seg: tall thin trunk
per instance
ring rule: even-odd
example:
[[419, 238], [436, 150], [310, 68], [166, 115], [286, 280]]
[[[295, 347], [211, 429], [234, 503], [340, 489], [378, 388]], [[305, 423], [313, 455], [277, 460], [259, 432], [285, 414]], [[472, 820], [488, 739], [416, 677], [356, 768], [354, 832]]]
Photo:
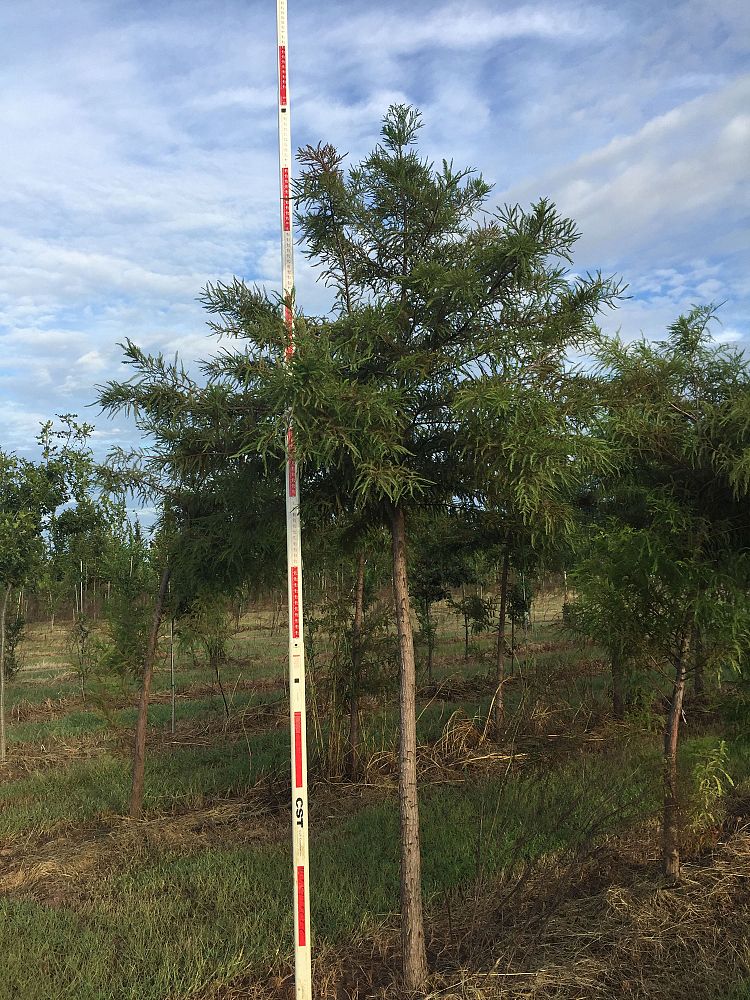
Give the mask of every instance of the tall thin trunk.
[[7, 608], [11, 590], [11, 584], [7, 583], [0, 612], [0, 764], [5, 763], [6, 759], [6, 737], [5, 714], [5, 632]]
[[693, 629], [692, 641], [694, 662], [693, 689], [696, 697], [702, 697], [705, 692], [705, 654], [701, 630], [699, 626], [695, 625]]
[[461, 584], [462, 600], [462, 604], [464, 624], [465, 642], [465, 646], [464, 657], [465, 661], [468, 661], [469, 655], [469, 616], [466, 607], [466, 602], [465, 585]]
[[431, 616], [431, 603], [428, 599], [426, 603], [425, 617], [427, 626], [427, 673], [428, 683], [432, 684], [433, 676], [433, 667], [435, 638], [432, 625]]
[[220, 667], [221, 657], [217, 652], [209, 655], [209, 661], [210, 665], [213, 670], [222, 699], [224, 708], [225, 720], [225, 726], [228, 725], [230, 717], [230, 711], [222, 681], [220, 671]]
[[174, 655], [174, 615], [171, 616], [170, 623], [170, 678], [171, 700], [171, 733], [175, 734], [176, 710], [175, 664]]
[[664, 780], [664, 793], [662, 843], [662, 855], [665, 874], [676, 882], [680, 876], [678, 775], [677, 754], [680, 719], [681, 719], [686, 677], [685, 650], [681, 648], [675, 666], [675, 676], [672, 699], [665, 729], [663, 766]]
[[364, 609], [365, 559], [364, 553], [360, 552], [358, 556], [352, 636], [352, 669], [349, 711], [349, 731], [347, 753], [347, 774], [350, 780], [355, 780], [357, 775], [360, 736], [359, 713], [359, 696], [361, 683], [362, 633]]
[[509, 541], [506, 539], [502, 565], [500, 585], [500, 599], [498, 627], [496, 673], [496, 689], [494, 705], [494, 722], [496, 731], [499, 732], [504, 721], [505, 711], [504, 699], [505, 665], [505, 639], [507, 612], [507, 601], [510, 549]]
[[148, 704], [159, 632], [171, 570], [167, 563], [162, 573], [152, 619], [152, 623], [144, 658], [143, 671], [134, 743], [133, 770], [130, 804], [130, 817], [136, 819], [142, 815]]
[[611, 653], [612, 695], [612, 706], [614, 719], [623, 720], [625, 716], [625, 679], [624, 658], [621, 650], [617, 649]]
[[401, 663], [400, 696], [399, 791], [401, 856], [401, 928], [404, 982], [407, 989], [416, 990], [422, 987], [427, 975], [427, 968], [421, 885], [421, 861], [417, 786], [416, 735], [416, 674], [413, 635], [405, 549], [406, 537], [403, 509], [396, 505], [392, 510], [391, 520], [395, 606]]

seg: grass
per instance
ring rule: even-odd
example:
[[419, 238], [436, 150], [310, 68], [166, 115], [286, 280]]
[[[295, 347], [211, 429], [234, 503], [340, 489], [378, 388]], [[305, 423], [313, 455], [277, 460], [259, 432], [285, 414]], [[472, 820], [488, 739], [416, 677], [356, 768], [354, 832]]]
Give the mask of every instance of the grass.
[[128, 773], [126, 761], [107, 755], [73, 764], [63, 769], [53, 769], [35, 773], [0, 788], [0, 838], [6, 839], [25, 834], [51, 830], [61, 824], [85, 823], [103, 815], [124, 813], [127, 800]]
[[[166, 753], [150, 752], [146, 770], [144, 804], [147, 814], [197, 806], [211, 799], [247, 793], [262, 777], [287, 770], [288, 734], [282, 730], [272, 730], [251, 736], [250, 741], [200, 747], [173, 747]], [[130, 777], [130, 762], [127, 756], [104, 752], [97, 756], [59, 768], [40, 771], [0, 787], [0, 839], [16, 836], [26, 831], [50, 831], [60, 824], [75, 824], [127, 811]]]
[[[26, 961], [7, 965], [2, 978], [8, 997], [38, 998], [158, 998], [189, 995], [192, 990], [251, 972], [261, 976], [286, 956], [289, 937], [289, 867], [287, 843], [192, 850], [189, 843], [178, 851], [145, 847], [118, 858], [116, 865], [62, 908], [24, 900], [5, 900], [0, 917], [0, 948], [4, 954], [18, 954], [14, 944], [23, 939]], [[425, 789], [421, 797], [424, 861], [423, 879], [428, 901], [473, 881], [478, 876], [575, 844], [596, 821], [612, 822], [612, 806], [621, 803], [632, 820], [653, 804], [642, 796], [646, 773], [642, 768], [621, 773], [617, 783], [611, 781], [606, 760], [577, 761], [542, 782], [521, 774], [506, 783], [495, 777], [467, 787], [439, 786]], [[319, 941], [345, 945], [372, 915], [388, 915], [398, 907], [398, 806], [392, 797], [360, 809], [337, 824], [320, 823], [313, 837], [314, 924]], [[84, 769], [70, 769], [65, 777], [19, 783], [19, 795], [5, 800], [16, 819], [13, 830], [39, 823], [39, 811], [23, 804], [45, 802], [46, 817], [63, 815], [58, 805], [73, 796], [69, 814], [91, 818], [106, 805], [117, 811], [124, 795], [123, 771], [109, 761]], [[207, 791], [206, 777], [217, 783], [217, 770], [196, 771], [184, 755], [169, 768], [160, 760], [156, 769], [161, 786], [192, 772], [196, 785]], [[582, 793], [592, 786], [608, 790], [594, 802]]]
[[[253, 709], [286, 703], [283, 688], [269, 683], [283, 676], [286, 638], [253, 627], [233, 638], [233, 661], [223, 672], [228, 693], [238, 679], [258, 681], [256, 688], [235, 690], [232, 727], [225, 733], [222, 702], [205, 667], [182, 658], [178, 663], [177, 735], [169, 738], [170, 702], [153, 703], [148, 716], [152, 734], [147, 757], [144, 824], [124, 822], [131, 766], [120, 734], [133, 728], [135, 710], [116, 683], [108, 686], [109, 714], [79, 704], [77, 680], [40, 669], [11, 682], [11, 703], [35, 707], [43, 714], [9, 725], [11, 755], [54, 745], [60, 761], [0, 785], [0, 850], [20, 878], [0, 896], [0, 949], [4, 957], [0, 1000], [209, 1000], [231, 983], [266, 982], [289, 972], [291, 927], [286, 789], [289, 734], [272, 715], [255, 715]], [[429, 913], [437, 920], [447, 904], [492, 893], [493, 880], [545, 859], [576, 856], [606, 838], [645, 828], [661, 804], [659, 734], [605, 728], [599, 742], [561, 741], [508, 770], [507, 761], [462, 775], [460, 768], [436, 772], [420, 789], [424, 889]], [[346, 955], [357, 938], [390, 933], [399, 895], [398, 810], [395, 789], [387, 781], [377, 790], [320, 784], [311, 793], [311, 846], [315, 953]], [[531, 732], [585, 735], [588, 718], [605, 719], [608, 679], [594, 647], [566, 646], [557, 629], [538, 625], [508, 688], [508, 714], [520, 711], [521, 695], [556, 714], [519, 719]], [[491, 695], [493, 636], [473, 637], [476, 655], [464, 664], [461, 623], [445, 618], [456, 633], [443, 636], [437, 650], [436, 678], [456, 693], [421, 701], [417, 736], [423, 744], [436, 744], [453, 712], [485, 717]], [[397, 710], [392, 702], [366, 714], [362, 738], [371, 749], [391, 750], [397, 741]], [[696, 736], [687, 728], [681, 749], [685, 776], [720, 740], [719, 729]], [[750, 742], [737, 735], [729, 741], [730, 772], [738, 784], [750, 777]], [[65, 760], [65, 748], [93, 745], [89, 758]], [[157, 697], [169, 688], [169, 673], [161, 667], [153, 684]], [[46, 663], [42, 636], [34, 636], [36, 664]], [[44, 716], [46, 701], [69, 700]], [[748, 988], [740, 986], [728, 1000], [750, 997]]]

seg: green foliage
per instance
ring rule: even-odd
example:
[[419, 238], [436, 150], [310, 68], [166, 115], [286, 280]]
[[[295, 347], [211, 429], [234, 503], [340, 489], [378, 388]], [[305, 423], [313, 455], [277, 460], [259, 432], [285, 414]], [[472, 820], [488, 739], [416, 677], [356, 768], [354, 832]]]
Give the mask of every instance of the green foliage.
[[612, 473], [597, 484], [598, 504], [593, 518], [584, 525], [574, 584], [579, 597], [572, 618], [579, 629], [606, 642], [611, 657], [650, 658], [654, 663], [675, 662], [686, 653], [692, 632], [697, 628], [710, 663], [740, 668], [750, 648], [748, 593], [750, 565], [747, 555], [750, 527], [745, 499], [739, 497], [732, 473], [734, 459], [744, 447], [744, 438], [732, 437], [732, 421], [725, 419], [750, 392], [750, 367], [740, 354], [710, 341], [709, 325], [714, 311], [700, 307], [671, 325], [668, 340], [656, 344], [638, 340], [630, 345], [600, 337], [597, 347], [602, 402], [594, 430], [617, 463]]
[[729, 789], [734, 788], [734, 782], [727, 769], [729, 765], [730, 755], [726, 740], [721, 740], [694, 754], [693, 773], [697, 801], [692, 820], [691, 827], [694, 831], [700, 831], [706, 828], [715, 826], [723, 816], [723, 803]]
[[398, 676], [398, 642], [392, 631], [393, 611], [388, 600], [384, 602], [373, 593], [373, 577], [366, 573], [363, 625], [355, 660], [352, 589], [348, 586], [352, 577], [346, 576], [347, 585], [334, 589], [321, 601], [314, 614], [308, 614], [306, 625], [307, 666], [313, 683], [315, 703], [315, 730], [321, 767], [326, 775], [339, 776], [344, 773], [347, 748], [347, 730], [352, 697], [360, 699], [389, 697], [396, 688]]
[[98, 672], [110, 660], [111, 654], [110, 647], [96, 629], [93, 620], [84, 613], [79, 613], [74, 616], [74, 621], [69, 633], [68, 642], [69, 655], [80, 684], [82, 694], [85, 700], [88, 680]]
[[212, 671], [227, 660], [227, 645], [230, 634], [229, 601], [225, 597], [208, 594], [204, 594], [193, 602], [187, 612], [179, 618], [177, 633], [181, 650], [189, 652], [195, 660], [198, 655], [204, 657]]
[[[281, 459], [288, 412], [294, 413], [296, 453], [316, 485], [326, 482], [343, 508], [365, 510], [381, 520], [390, 504], [448, 506], [458, 498], [482, 504], [490, 490], [485, 469], [497, 488], [503, 476], [494, 474], [495, 462], [529, 471], [515, 494], [523, 500], [520, 518], [552, 519], [553, 503], [546, 493], [571, 467], [573, 402], [561, 415], [557, 401], [549, 401], [544, 412], [561, 429], [555, 442], [556, 462], [539, 460], [550, 430], [534, 417], [560, 377], [567, 348], [591, 332], [596, 309], [618, 297], [619, 285], [599, 278], [568, 280], [559, 261], [569, 259], [577, 237], [574, 225], [544, 201], [526, 211], [514, 206], [483, 217], [490, 188], [480, 177], [446, 163], [438, 170], [417, 151], [420, 117], [413, 109], [394, 105], [384, 117], [381, 143], [360, 163], [345, 171], [342, 157], [330, 146], [307, 147], [299, 153], [303, 170], [296, 187], [297, 221], [309, 255], [337, 296], [337, 308], [330, 318], [300, 321], [295, 329], [296, 349], [289, 363], [282, 363], [287, 334], [277, 308], [262, 292], [235, 283], [208, 287], [203, 302], [221, 318], [215, 329], [243, 339], [241, 353], [222, 353], [206, 369], [224, 387], [234, 386], [226, 406], [254, 414], [243, 449]], [[554, 375], [513, 403], [520, 426], [512, 442], [498, 432], [509, 423], [504, 400], [515, 391], [507, 366], [533, 373], [554, 352]], [[519, 345], [518, 329], [529, 330], [529, 338]]]
[[110, 524], [98, 564], [108, 583], [108, 593], [102, 610], [106, 633], [98, 639], [97, 654], [103, 673], [111, 673], [123, 679], [132, 679], [140, 677], [152, 613], [149, 597], [156, 584], [156, 573], [152, 561], [152, 555], [138, 523], [130, 523], [127, 519]]
[[24, 636], [26, 624], [25, 619], [19, 614], [11, 614], [6, 617], [5, 628], [4, 669], [6, 678], [11, 679], [16, 676], [22, 665], [22, 658], [18, 647]]
[[245, 454], [248, 429], [256, 426], [255, 405], [238, 407], [225, 386], [218, 382], [200, 386], [177, 360], [168, 363], [162, 355], [150, 357], [129, 340], [124, 346], [125, 361], [134, 372], [126, 382], [110, 382], [100, 390], [99, 401], [105, 412], [132, 414], [145, 442], [141, 448], [129, 451], [112, 449], [103, 474], [109, 489], [137, 497], [158, 509], [152, 563], [170, 562], [171, 606], [179, 615], [204, 591], [231, 593], [249, 580], [270, 574], [283, 555], [283, 494], [258, 456]]

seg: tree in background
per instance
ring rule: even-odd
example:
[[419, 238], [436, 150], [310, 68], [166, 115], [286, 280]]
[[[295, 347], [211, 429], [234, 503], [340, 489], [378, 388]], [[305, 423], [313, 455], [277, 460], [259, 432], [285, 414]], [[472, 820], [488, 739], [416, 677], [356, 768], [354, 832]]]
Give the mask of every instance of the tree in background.
[[41, 564], [44, 550], [43, 539], [58, 508], [77, 495], [78, 485], [77, 473], [87, 437], [91, 429], [89, 425], [77, 423], [73, 414], [60, 417], [62, 428], [56, 430], [51, 422], [44, 424], [37, 439], [41, 449], [41, 459], [38, 463], [0, 451], [0, 603], [0, 763], [6, 760], [5, 703], [5, 668], [7, 611], [12, 589], [26, 584]]
[[[603, 384], [603, 403], [594, 432], [610, 447], [615, 472], [599, 485], [600, 522], [592, 528], [576, 578], [580, 594], [576, 616], [581, 625], [598, 638], [606, 621], [613, 635], [609, 642], [614, 688], [621, 688], [623, 663], [630, 657], [671, 672], [671, 695], [664, 733], [663, 860], [666, 874], [675, 880], [680, 876], [678, 744], [692, 644], [700, 637], [702, 659], [712, 646], [716, 656], [707, 655], [723, 670], [739, 666], [750, 649], [748, 590], [750, 583], [750, 532], [745, 481], [737, 475], [748, 449], [747, 427], [733, 419], [750, 397], [750, 367], [738, 352], [711, 343], [709, 327], [714, 311], [704, 306], [679, 319], [670, 327], [668, 339], [655, 344], [640, 340], [629, 345], [602, 338], [596, 352]], [[615, 693], [615, 714], [622, 714], [622, 690]]]
[[134, 374], [125, 382], [112, 381], [100, 389], [99, 404], [107, 413], [131, 413], [146, 442], [141, 448], [128, 452], [114, 450], [107, 461], [109, 488], [132, 493], [158, 510], [151, 561], [158, 570], [153, 577], [158, 580], [140, 672], [140, 695], [134, 742], [130, 812], [134, 819], [142, 815], [148, 704], [161, 622], [169, 599], [174, 614], [184, 614], [203, 593], [230, 594], [248, 578], [261, 577], [268, 567], [281, 559], [283, 532], [283, 508], [278, 489], [266, 478], [262, 460], [242, 455], [246, 427], [253, 415], [230, 409], [222, 387], [200, 386], [177, 360], [168, 363], [163, 356], [150, 357], [129, 341], [125, 346], [125, 361]]

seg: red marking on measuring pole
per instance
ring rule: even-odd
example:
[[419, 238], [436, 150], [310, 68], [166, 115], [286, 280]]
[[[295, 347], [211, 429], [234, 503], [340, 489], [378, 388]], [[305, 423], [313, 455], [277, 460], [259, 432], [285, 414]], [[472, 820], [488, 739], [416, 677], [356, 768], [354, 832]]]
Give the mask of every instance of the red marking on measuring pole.
[[279, 98], [281, 106], [287, 106], [287, 71], [286, 50], [286, 46], [279, 46]]
[[286, 233], [291, 231], [290, 196], [290, 190], [289, 167], [282, 167], [282, 200], [283, 222], [283, 229]]
[[294, 712], [294, 744], [295, 766], [295, 787], [299, 788], [303, 786], [302, 763], [302, 733], [301, 712]]
[[288, 491], [291, 498], [297, 497], [297, 480], [296, 469], [295, 450], [293, 430], [289, 428], [287, 435], [288, 469]]
[[297, 866], [297, 903], [298, 925], [298, 942], [300, 946], [304, 946], [306, 942], [305, 905], [305, 873], [304, 866]]
[[292, 634], [293, 638], [299, 638], [300, 634], [299, 586], [299, 571], [297, 566], [291, 567], [292, 615]]

